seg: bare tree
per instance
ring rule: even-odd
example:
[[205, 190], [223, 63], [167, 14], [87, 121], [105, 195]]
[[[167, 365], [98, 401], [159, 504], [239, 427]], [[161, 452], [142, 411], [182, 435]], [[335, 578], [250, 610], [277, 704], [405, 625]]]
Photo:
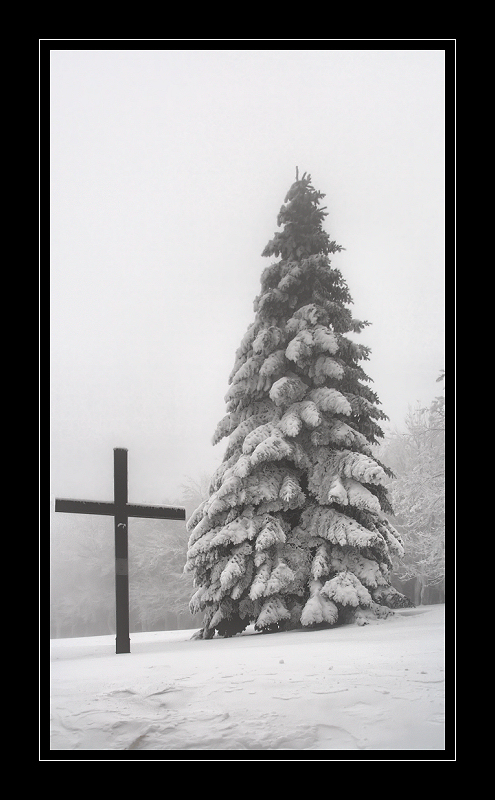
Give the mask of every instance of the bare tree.
[[[443, 585], [445, 577], [445, 403], [443, 395], [435, 398], [430, 407], [411, 410], [406, 419], [407, 432], [393, 434], [384, 447], [383, 456], [398, 477], [389, 484], [389, 492], [399, 526], [405, 542], [405, 556], [397, 560], [396, 571], [398, 578], [403, 581], [413, 578], [417, 581], [419, 603], [423, 601], [427, 587]], [[444, 377], [442, 372], [439, 381]]]

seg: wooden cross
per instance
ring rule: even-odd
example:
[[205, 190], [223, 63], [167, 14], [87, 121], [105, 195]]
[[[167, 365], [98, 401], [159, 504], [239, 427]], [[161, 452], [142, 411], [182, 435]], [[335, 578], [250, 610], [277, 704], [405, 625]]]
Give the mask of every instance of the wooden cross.
[[65, 499], [55, 499], [55, 512], [91, 514], [114, 516], [115, 530], [115, 580], [116, 602], [116, 653], [130, 653], [129, 620], [128, 548], [128, 517], [179, 520], [185, 520], [185, 508], [175, 507], [128, 504], [127, 450], [122, 448], [114, 448], [114, 502], [105, 502]]

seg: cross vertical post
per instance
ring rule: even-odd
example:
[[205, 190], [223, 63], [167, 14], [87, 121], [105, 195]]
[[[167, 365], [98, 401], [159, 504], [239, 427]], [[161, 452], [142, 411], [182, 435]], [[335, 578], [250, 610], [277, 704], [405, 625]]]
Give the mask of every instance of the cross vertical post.
[[122, 448], [114, 448], [114, 495], [115, 517], [114, 521], [115, 531], [115, 586], [116, 608], [116, 653], [130, 653], [129, 621], [129, 588], [128, 565], [128, 515], [127, 511], [128, 493], [128, 487], [127, 450]]

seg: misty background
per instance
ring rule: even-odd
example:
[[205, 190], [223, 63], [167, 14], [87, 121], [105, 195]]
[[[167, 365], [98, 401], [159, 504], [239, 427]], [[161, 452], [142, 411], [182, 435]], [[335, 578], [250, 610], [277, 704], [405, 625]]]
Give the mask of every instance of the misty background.
[[[253, 306], [263, 268], [271, 262], [260, 254], [277, 228], [275, 219], [296, 173], [310, 172], [314, 187], [326, 195], [325, 231], [346, 249], [331, 260], [342, 272], [354, 301], [353, 315], [371, 322], [358, 339], [373, 350], [365, 369], [389, 419], [383, 430], [402, 429], [409, 409], [416, 404], [428, 405], [439, 390], [436, 380], [444, 364], [444, 50], [168, 50], [51, 50], [51, 502], [55, 497], [113, 500], [113, 447], [129, 450], [129, 503], [182, 504], [192, 513], [196, 491], [221, 462], [226, 442], [211, 446], [212, 433], [225, 412], [224, 398], [237, 347], [254, 316]], [[113, 616], [113, 519], [52, 513], [52, 565], [53, 605], [60, 609], [77, 586], [79, 605], [99, 602], [106, 591]], [[180, 541], [187, 540], [183, 523], [130, 520], [130, 555], [136, 554], [130, 588], [157, 570], [151, 605], [179, 579], [165, 580], [152, 555], [165, 542], [174, 576], [180, 572]], [[96, 578], [100, 564], [109, 559], [109, 573]], [[58, 628], [58, 635], [78, 635], [67, 628]], [[132, 545], [138, 534], [147, 546]]]

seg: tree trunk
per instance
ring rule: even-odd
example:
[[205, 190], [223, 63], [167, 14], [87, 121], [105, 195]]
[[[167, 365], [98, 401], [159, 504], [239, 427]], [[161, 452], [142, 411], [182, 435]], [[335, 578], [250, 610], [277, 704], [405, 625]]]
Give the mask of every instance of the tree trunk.
[[417, 606], [422, 605], [422, 600], [424, 588], [422, 579], [419, 575], [415, 580], [414, 587], [414, 604]]
[[427, 600], [428, 591], [428, 587], [423, 575], [416, 577], [415, 586], [415, 605], [424, 605]]

